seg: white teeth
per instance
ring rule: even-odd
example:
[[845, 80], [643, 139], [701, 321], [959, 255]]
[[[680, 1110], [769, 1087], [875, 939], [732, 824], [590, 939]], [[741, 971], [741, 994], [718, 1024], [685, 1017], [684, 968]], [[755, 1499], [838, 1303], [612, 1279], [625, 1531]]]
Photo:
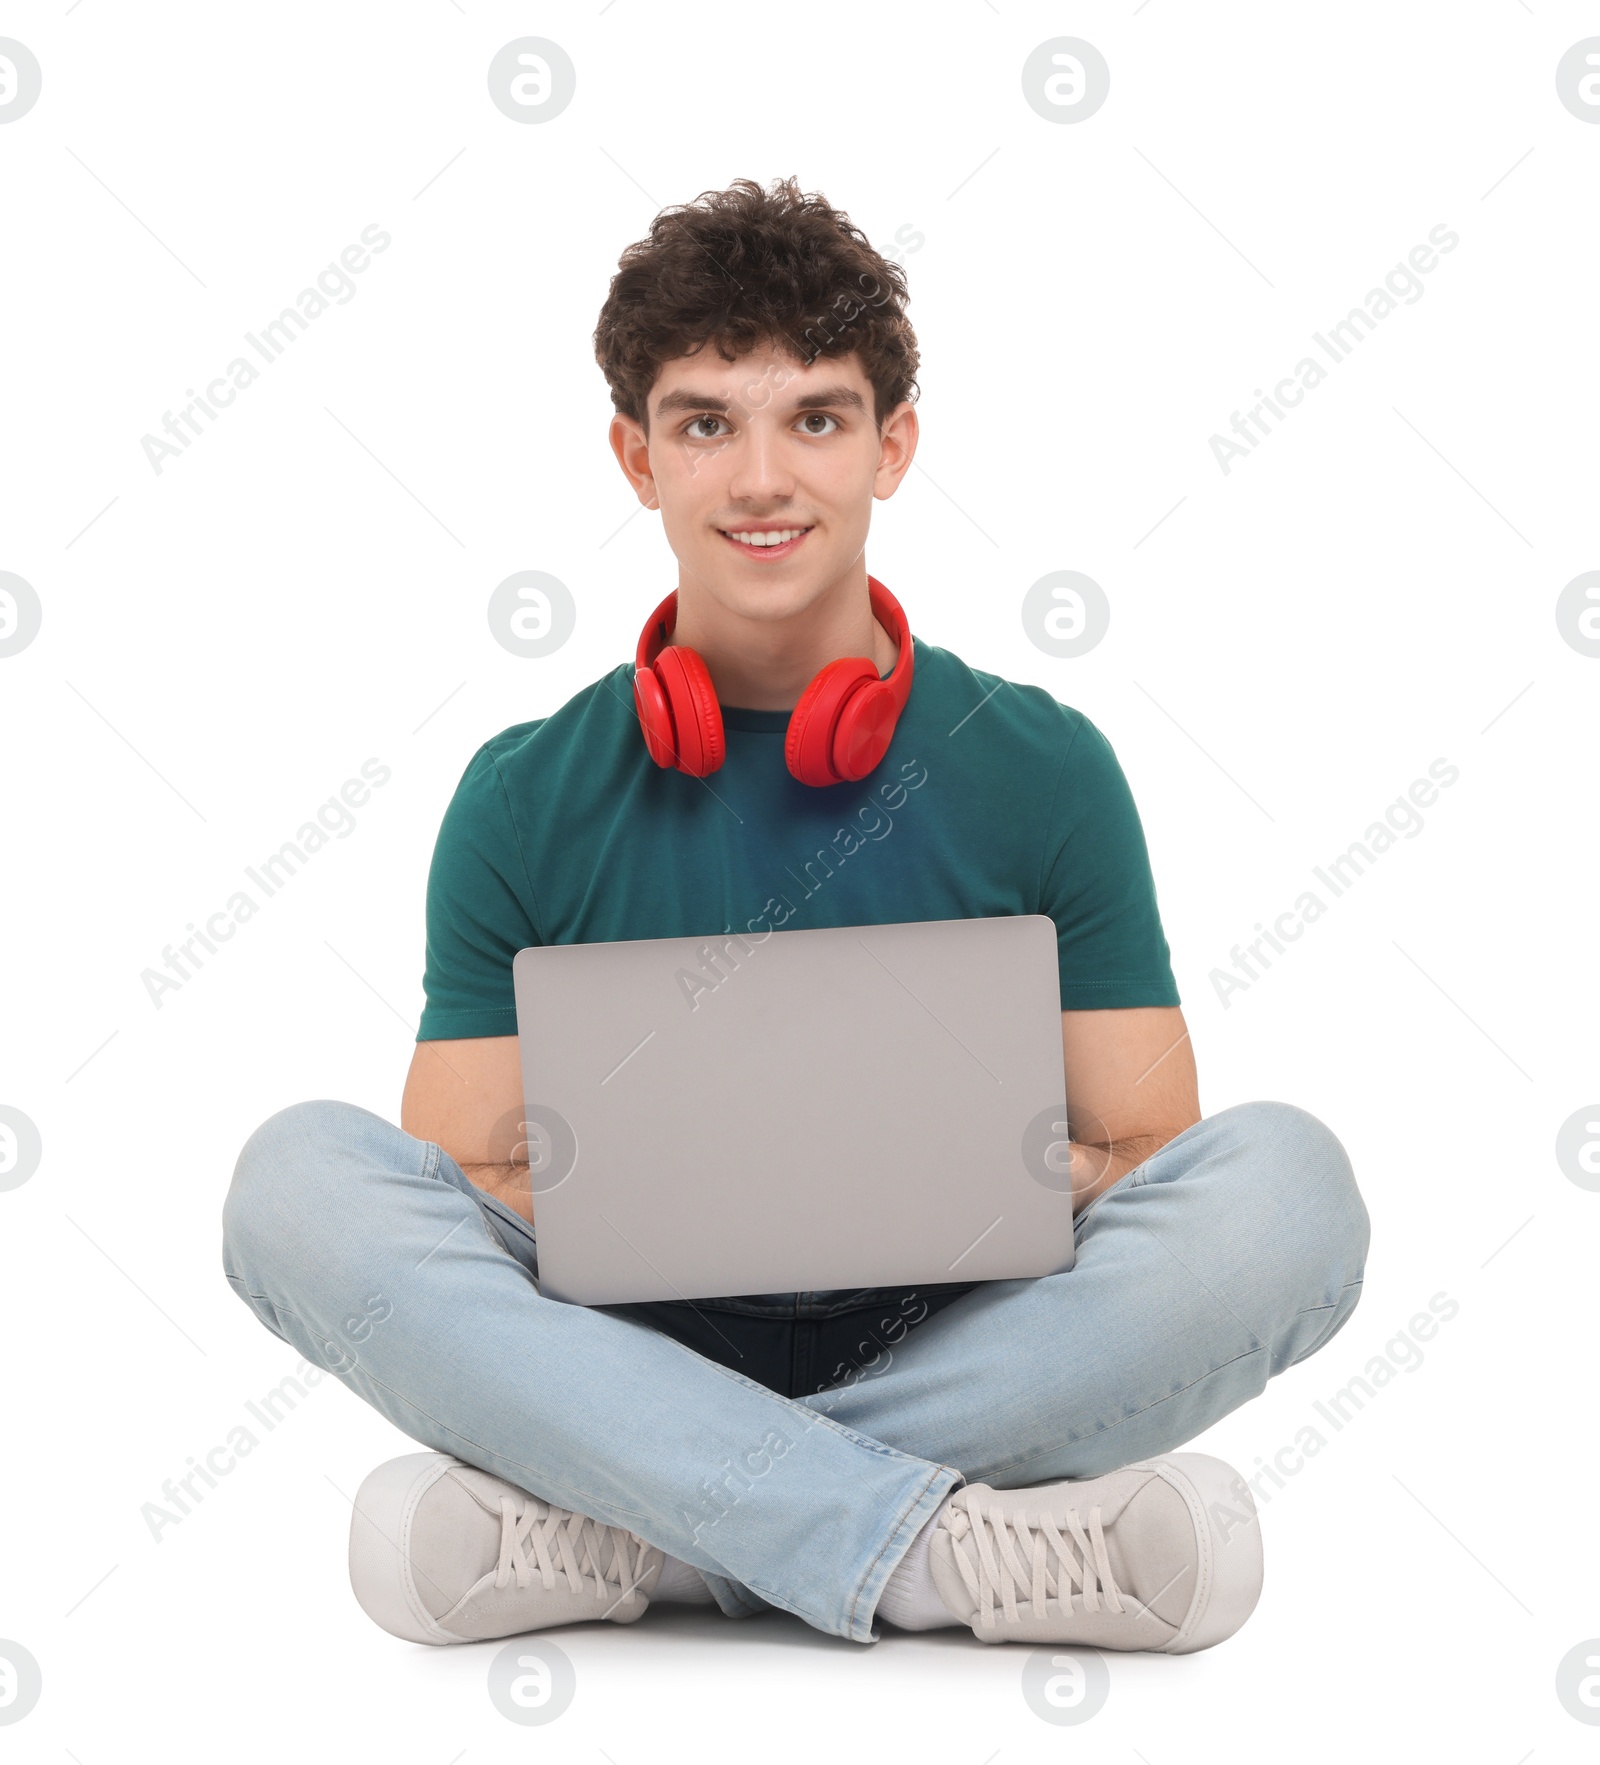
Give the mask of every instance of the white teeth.
[[761, 547], [780, 545], [798, 537], [809, 529], [797, 528], [760, 533], [726, 532], [728, 537], [740, 543]]

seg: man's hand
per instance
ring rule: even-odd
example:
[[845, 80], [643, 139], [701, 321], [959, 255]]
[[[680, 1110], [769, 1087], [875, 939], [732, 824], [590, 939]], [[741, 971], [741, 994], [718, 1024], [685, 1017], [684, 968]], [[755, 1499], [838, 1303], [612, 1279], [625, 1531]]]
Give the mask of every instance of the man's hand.
[[1069, 1159], [1075, 1213], [1181, 1132], [1201, 1119], [1195, 1063], [1188, 1032], [1178, 1006], [1066, 1011], [1061, 1014], [1068, 1112], [1072, 1135]]
[[1069, 1161], [1074, 1214], [1080, 1211], [1088, 1202], [1113, 1185], [1155, 1152], [1165, 1141], [1157, 1136], [1146, 1136], [1137, 1141], [1122, 1141], [1111, 1150], [1103, 1145], [1070, 1141]]

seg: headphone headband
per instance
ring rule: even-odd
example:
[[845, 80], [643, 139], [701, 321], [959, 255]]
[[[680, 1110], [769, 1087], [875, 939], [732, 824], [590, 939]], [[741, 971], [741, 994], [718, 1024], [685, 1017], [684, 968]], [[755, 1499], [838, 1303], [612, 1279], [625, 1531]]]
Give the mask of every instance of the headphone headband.
[[[915, 647], [904, 610], [879, 580], [867, 577], [871, 611], [898, 647], [895, 665], [887, 677], [880, 677], [871, 657], [847, 656], [828, 662], [809, 683], [790, 715], [784, 757], [791, 773], [803, 783], [820, 787], [866, 776], [881, 760], [911, 692]], [[721, 709], [705, 663], [694, 649], [670, 641], [676, 624], [677, 590], [671, 591], [652, 612], [640, 634], [635, 657], [634, 698], [647, 748], [655, 763], [701, 777], [721, 766], [726, 753]]]
[[[897, 657], [894, 667], [883, 683], [891, 691], [896, 712], [902, 711], [909, 697], [913, 666], [912, 641], [908, 620], [901, 605], [880, 581], [868, 575], [869, 600], [873, 614], [897, 645]], [[678, 594], [676, 589], [668, 594], [652, 612], [641, 633], [636, 649], [635, 668], [640, 671], [652, 667], [661, 650], [669, 643], [675, 626]]]

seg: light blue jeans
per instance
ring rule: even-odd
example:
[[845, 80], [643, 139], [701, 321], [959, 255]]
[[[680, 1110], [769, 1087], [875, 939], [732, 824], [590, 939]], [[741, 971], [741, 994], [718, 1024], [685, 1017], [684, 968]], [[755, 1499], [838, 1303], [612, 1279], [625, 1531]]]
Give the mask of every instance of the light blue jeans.
[[1008, 1488], [1095, 1475], [1184, 1444], [1329, 1340], [1357, 1305], [1369, 1235], [1368, 1217], [1339, 1139], [1310, 1113], [1278, 1101], [1238, 1104], [1191, 1126], [1090, 1204], [1076, 1220], [1077, 1266], [1057, 1276], [982, 1283], [912, 1328], [886, 1328], [871, 1361], [831, 1388], [788, 1398], [634, 1318], [542, 1297], [532, 1229], [472, 1185], [446, 1152], [353, 1105], [319, 1100], [289, 1107], [263, 1123], [242, 1149], [224, 1209], [224, 1266], [230, 1283], [265, 1325], [424, 1445], [466, 1460], [554, 1503], [629, 1530], [702, 1570], [722, 1611], [737, 1616], [778, 1606], [825, 1632], [867, 1643], [887, 1576], [950, 1490], [969, 1480]]

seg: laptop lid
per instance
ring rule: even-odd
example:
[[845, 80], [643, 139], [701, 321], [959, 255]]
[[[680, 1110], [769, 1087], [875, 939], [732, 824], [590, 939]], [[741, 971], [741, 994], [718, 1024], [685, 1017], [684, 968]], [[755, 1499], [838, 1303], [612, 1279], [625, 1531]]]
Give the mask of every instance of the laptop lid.
[[515, 955], [514, 975], [540, 1285], [546, 1295], [586, 1305], [1035, 1277], [1069, 1268], [1074, 1255], [1055, 925], [1046, 915], [1015, 916], [530, 947]]

